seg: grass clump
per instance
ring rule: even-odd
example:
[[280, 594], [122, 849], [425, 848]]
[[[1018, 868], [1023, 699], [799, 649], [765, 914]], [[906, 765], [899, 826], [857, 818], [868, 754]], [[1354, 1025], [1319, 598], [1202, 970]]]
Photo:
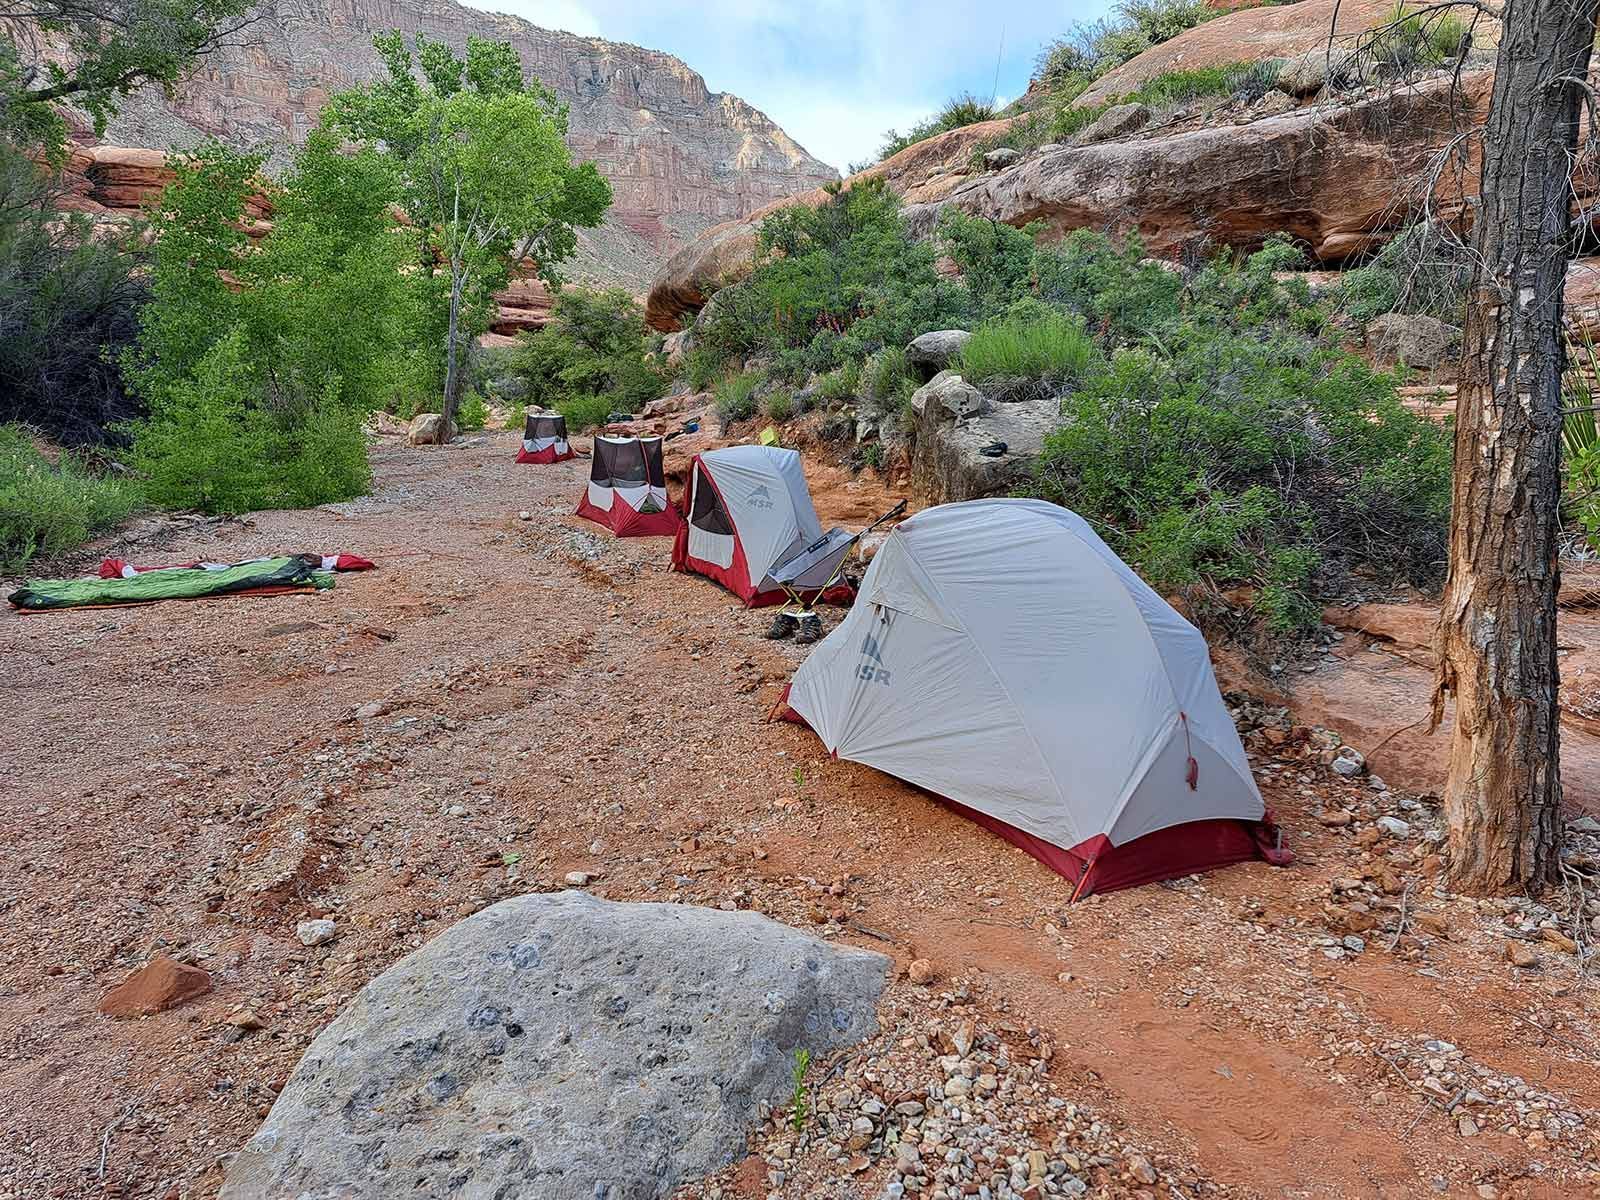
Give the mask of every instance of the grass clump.
[[969, 93], [962, 93], [951, 98], [933, 115], [916, 124], [903, 135], [892, 129], [885, 134], [885, 141], [879, 152], [879, 162], [890, 157], [909, 146], [941, 133], [966, 126], [996, 119], [1001, 114], [992, 102], [983, 101]]
[[761, 399], [760, 408], [763, 416], [768, 420], [774, 422], [785, 422], [795, 415], [796, 407], [793, 394], [787, 387], [777, 386]]
[[1095, 345], [1080, 321], [1058, 310], [1024, 300], [1015, 314], [978, 326], [961, 352], [960, 371], [969, 381], [979, 386], [997, 380], [1035, 380], [1053, 388], [1084, 378], [1096, 357]]
[[1448, 10], [1432, 12], [1409, 7], [1403, 0], [1399, 0], [1379, 25], [1378, 31], [1365, 46], [1380, 73], [1393, 77], [1402, 77], [1415, 71], [1441, 66], [1460, 57], [1471, 45], [1470, 28], [1462, 17]]
[[734, 423], [754, 416], [758, 408], [756, 391], [761, 382], [760, 376], [752, 372], [731, 375], [718, 384], [714, 391], [715, 405], [721, 424], [725, 428]]
[[54, 465], [36, 448], [28, 430], [18, 425], [0, 426], [0, 570], [21, 573], [34, 558], [51, 558], [74, 549], [90, 537], [115, 527], [139, 508], [143, 497], [137, 485], [127, 480], [97, 473], [86, 458], [65, 451]]

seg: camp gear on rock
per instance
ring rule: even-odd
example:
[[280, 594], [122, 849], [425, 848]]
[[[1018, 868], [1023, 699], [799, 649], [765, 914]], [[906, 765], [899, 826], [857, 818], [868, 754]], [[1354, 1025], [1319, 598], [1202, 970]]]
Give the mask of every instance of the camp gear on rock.
[[813, 612], [809, 612], [798, 618], [798, 627], [795, 637], [796, 644], [810, 645], [820, 640], [822, 636], [822, 625], [820, 616]]
[[324, 556], [310, 554], [253, 560], [229, 565], [184, 566], [135, 571], [131, 575], [68, 580], [33, 580], [7, 598], [14, 607], [28, 611], [136, 605], [172, 599], [194, 599], [231, 595], [257, 595], [315, 591], [335, 586], [332, 572], [323, 569]]
[[1009, 450], [1006, 442], [997, 440], [982, 447], [977, 451], [981, 455], [994, 458], [1002, 457]]
[[663, 466], [661, 437], [629, 437], [595, 436], [590, 480], [576, 513], [600, 524], [619, 536], [669, 536], [679, 532], [683, 521], [676, 508], [669, 504]]
[[1203, 636], [1123, 563], [1078, 515], [1042, 501], [992, 498], [925, 509], [896, 527], [872, 561], [850, 614], [803, 662], [786, 694], [787, 706], [837, 757], [865, 763], [926, 789], [1074, 881], [1079, 895], [1129, 886], [1256, 858], [1287, 862], [1216, 682]]
[[764, 637], [770, 640], [780, 640], [794, 634], [799, 626], [798, 617], [785, 611], [780, 611], [775, 617]]
[[521, 446], [516, 458], [517, 463], [547, 464], [572, 459], [575, 455], [569, 440], [565, 418], [560, 414], [540, 414], [528, 413], [525, 418], [525, 428]]
[[[673, 569], [702, 574], [721, 583], [749, 607], [784, 602], [787, 592], [771, 575], [773, 568], [827, 536], [849, 536], [837, 530], [824, 536], [805, 481], [798, 452], [776, 447], [741, 445], [704, 452], [692, 459], [682, 500], [687, 523], [679, 530], [673, 553]], [[853, 594], [846, 588], [837, 588], [826, 599], [844, 602]], [[819, 585], [833, 572], [825, 569], [818, 575]]]

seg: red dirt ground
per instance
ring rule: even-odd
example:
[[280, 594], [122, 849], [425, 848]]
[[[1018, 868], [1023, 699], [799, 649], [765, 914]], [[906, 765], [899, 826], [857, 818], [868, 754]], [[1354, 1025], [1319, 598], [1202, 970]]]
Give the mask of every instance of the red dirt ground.
[[[0, 1197], [209, 1197], [308, 1042], [365, 981], [453, 921], [503, 896], [557, 888], [571, 869], [601, 872], [592, 890], [611, 898], [736, 904], [934, 966], [1054, 1041], [1053, 1079], [1130, 1128], [1168, 1164], [1238, 1197], [1556, 1196], [1594, 1194], [1600, 1079], [1594, 990], [1571, 955], [1543, 945], [1535, 971], [1508, 964], [1503, 910], [1436, 894], [1416, 846], [1352, 832], [1394, 802], [1300, 760], [1274, 763], [1262, 786], [1301, 859], [1288, 870], [1258, 864], [1069, 905], [1070, 887], [1034, 861], [893, 779], [825, 757], [809, 731], [763, 720], [804, 649], [759, 640], [769, 614], [744, 612], [712, 583], [667, 572], [666, 539], [617, 540], [570, 515], [589, 465], [515, 466], [513, 434], [442, 449], [380, 444], [372, 497], [313, 510], [171, 526], [144, 544], [108, 543], [127, 559], [234, 559], [276, 551], [350, 551], [381, 565], [322, 594], [0, 617], [7, 792], [0, 833]], [[1532, 1090], [1471, 1136], [1421, 1093], [1430, 1038], [1450, 1042], [1482, 1079], [1518, 1076]], [[101, 1017], [100, 997], [160, 949], [210, 972], [214, 992], [140, 1021]], [[1330, 897], [1354, 895], [1363, 876], [1371, 909], [1404, 935], [1367, 931], [1364, 953], [1332, 959]], [[331, 946], [302, 948], [294, 923], [330, 913], [340, 928]], [[1316, 818], [1325, 807], [1355, 810], [1357, 825], [1328, 829]], [[844, 884], [842, 897], [817, 900], [816, 882]], [[842, 490], [862, 512], [886, 506]], [[1418, 933], [1425, 913], [1444, 936]]]

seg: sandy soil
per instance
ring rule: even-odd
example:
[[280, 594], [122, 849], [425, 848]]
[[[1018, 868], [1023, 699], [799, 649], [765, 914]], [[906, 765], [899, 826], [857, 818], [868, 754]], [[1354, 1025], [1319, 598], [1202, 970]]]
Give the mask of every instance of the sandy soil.
[[[506, 895], [558, 888], [569, 870], [598, 871], [597, 894], [744, 906], [909, 960], [925, 956], [987, 1016], [1048, 1034], [1052, 1085], [1133, 1131], [1164, 1171], [1238, 1197], [1595, 1195], [1600, 1066], [1594, 987], [1540, 926], [1551, 914], [1446, 897], [1432, 886], [1428, 803], [1330, 776], [1297, 731], [1248, 738], [1299, 864], [1284, 870], [1258, 864], [1069, 905], [1070, 888], [1034, 861], [892, 779], [824, 757], [809, 731], [763, 720], [803, 649], [759, 640], [768, 616], [743, 611], [710, 582], [668, 573], [665, 539], [618, 540], [570, 515], [588, 466], [516, 467], [512, 434], [444, 449], [378, 446], [374, 495], [348, 504], [167, 529], [155, 544], [111, 546], [129, 559], [235, 558], [281, 550], [351, 551], [381, 563], [328, 593], [0, 618], [6, 794], [0, 840], [0, 1196], [209, 1197], [310, 1039], [364, 982], [452, 921]], [[98, 1000], [159, 948], [210, 971], [214, 992], [141, 1021], [100, 1017]], [[333, 914], [341, 932], [330, 946], [302, 948], [294, 923]], [[1506, 962], [1507, 938], [1538, 947], [1533, 970]], [[1373, 822], [1396, 812], [1413, 826], [1408, 839], [1385, 838]], [[758, 1168], [730, 1184], [758, 1197], [769, 1190]]]

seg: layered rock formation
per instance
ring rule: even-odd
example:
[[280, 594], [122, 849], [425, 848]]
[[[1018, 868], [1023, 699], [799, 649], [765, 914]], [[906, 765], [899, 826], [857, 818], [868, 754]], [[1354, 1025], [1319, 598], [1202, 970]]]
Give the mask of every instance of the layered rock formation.
[[[134, 147], [189, 147], [211, 136], [240, 147], [268, 146], [277, 161], [312, 128], [329, 93], [379, 76], [382, 67], [371, 45], [372, 34], [394, 28], [426, 34], [462, 49], [471, 34], [512, 42], [527, 68], [570, 106], [570, 143], [577, 158], [593, 159], [612, 184], [616, 198], [606, 233], [587, 239], [601, 282], [627, 284], [630, 278], [646, 278], [660, 256], [710, 225], [745, 215], [766, 203], [837, 178], [836, 171], [811, 156], [763, 114], [735, 95], [710, 92], [701, 76], [671, 54], [539, 28], [525, 21], [443, 0], [267, 0], [242, 43], [209, 56], [171, 100], [154, 88], [131, 97], [108, 131], [107, 142]], [[627, 259], [644, 255], [643, 273]]]

